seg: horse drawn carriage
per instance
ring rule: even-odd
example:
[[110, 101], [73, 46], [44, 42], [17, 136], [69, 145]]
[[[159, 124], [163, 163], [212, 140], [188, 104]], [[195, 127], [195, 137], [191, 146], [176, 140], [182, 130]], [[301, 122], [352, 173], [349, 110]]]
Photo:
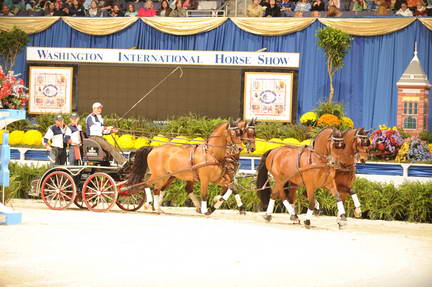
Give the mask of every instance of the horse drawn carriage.
[[[106, 211], [112, 208], [115, 204], [120, 208], [127, 211], [134, 211], [140, 208], [145, 202], [146, 198], [144, 193], [139, 193], [129, 194], [128, 190], [123, 190], [122, 187], [126, 182], [127, 173], [126, 169], [111, 165], [111, 156], [105, 152], [97, 142], [91, 139], [84, 139], [83, 144], [83, 165], [69, 166], [71, 165], [63, 165], [55, 166], [49, 169], [38, 179], [32, 182], [32, 190], [29, 195], [41, 197], [45, 203], [50, 209], [59, 210], [64, 209], [74, 204], [80, 208], [98, 212]], [[129, 160], [130, 164], [133, 160], [133, 153], [129, 153]]]

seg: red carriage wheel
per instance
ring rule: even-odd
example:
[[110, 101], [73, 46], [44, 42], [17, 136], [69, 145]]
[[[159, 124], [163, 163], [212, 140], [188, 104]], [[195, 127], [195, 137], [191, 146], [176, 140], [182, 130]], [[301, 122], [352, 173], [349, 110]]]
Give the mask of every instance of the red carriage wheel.
[[75, 183], [73, 179], [68, 173], [61, 171], [54, 171], [46, 176], [42, 182], [41, 187], [41, 196], [46, 205], [51, 209], [58, 210], [64, 209], [70, 206], [74, 202], [76, 195], [76, 187]]
[[89, 210], [97, 212], [101, 212], [110, 210], [117, 200], [118, 193], [116, 183], [113, 178], [109, 175], [105, 173], [95, 173], [88, 177], [83, 186], [82, 191], [83, 201]]
[[[129, 191], [125, 190], [127, 191], [122, 191], [119, 193], [118, 198], [116, 203], [119, 208], [126, 211], [135, 211], [142, 207], [145, 202], [146, 198], [145, 194], [140, 192], [130, 194]], [[127, 181], [124, 181], [117, 184], [117, 189], [121, 190], [121, 188], [127, 184]]]

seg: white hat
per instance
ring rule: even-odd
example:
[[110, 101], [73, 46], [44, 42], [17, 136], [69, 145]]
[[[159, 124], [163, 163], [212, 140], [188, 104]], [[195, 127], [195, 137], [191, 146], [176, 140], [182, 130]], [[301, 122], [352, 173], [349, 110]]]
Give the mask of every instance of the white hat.
[[100, 107], [104, 107], [103, 106], [101, 103], [97, 102], [95, 102], [92, 106], [93, 109]]

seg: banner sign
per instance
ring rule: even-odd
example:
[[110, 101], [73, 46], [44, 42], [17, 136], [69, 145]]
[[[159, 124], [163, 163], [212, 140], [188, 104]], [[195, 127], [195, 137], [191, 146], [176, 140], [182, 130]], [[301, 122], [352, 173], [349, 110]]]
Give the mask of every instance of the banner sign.
[[249, 120], [255, 118], [258, 120], [267, 121], [276, 121], [291, 122], [292, 112], [293, 80], [293, 73], [251, 72], [245, 72], [244, 111], [244, 118]]
[[285, 68], [299, 68], [299, 53], [281, 53], [263, 52], [211, 51], [151, 50], [127, 49], [101, 49], [79, 48], [60, 48], [38, 47], [27, 47], [27, 61], [32, 62], [91, 63], [130, 64], [154, 64], [181, 65], [199, 65], [222, 66], [272, 67]]

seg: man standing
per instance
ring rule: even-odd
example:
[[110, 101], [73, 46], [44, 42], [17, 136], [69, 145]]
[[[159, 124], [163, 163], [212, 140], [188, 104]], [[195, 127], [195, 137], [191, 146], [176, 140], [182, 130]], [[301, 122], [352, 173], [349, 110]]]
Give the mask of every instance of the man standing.
[[[66, 150], [64, 142], [65, 127], [64, 122], [62, 115], [57, 115], [55, 118], [55, 124], [49, 127], [45, 135], [44, 136], [43, 141], [44, 145], [49, 152], [50, 150], [49, 160], [55, 165], [64, 165], [66, 161]], [[48, 143], [51, 139], [51, 144]]]
[[69, 155], [68, 157], [70, 165], [78, 165], [81, 158], [80, 146], [82, 145], [82, 128], [79, 124], [80, 119], [78, 113], [72, 113], [70, 117], [71, 123], [66, 127], [65, 138], [65, 143], [70, 145], [69, 151]]
[[99, 143], [103, 150], [111, 154], [117, 163], [123, 166], [127, 162], [126, 158], [121, 155], [116, 149], [105, 140], [102, 136], [104, 134], [116, 133], [118, 130], [110, 126], [106, 127], [104, 124], [103, 119], [101, 115], [103, 107], [101, 103], [95, 102], [92, 107], [93, 111], [90, 115], [88, 115], [86, 120], [87, 128], [86, 132], [88, 137]]

